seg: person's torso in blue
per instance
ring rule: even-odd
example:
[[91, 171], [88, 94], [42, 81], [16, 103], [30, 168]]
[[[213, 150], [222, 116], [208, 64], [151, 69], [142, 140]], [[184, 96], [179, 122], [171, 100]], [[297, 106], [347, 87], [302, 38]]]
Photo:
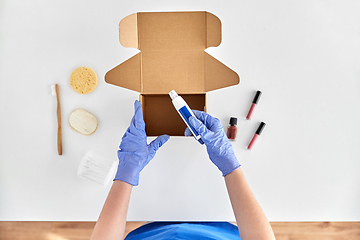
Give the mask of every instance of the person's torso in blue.
[[181, 239], [196, 239], [213, 240], [217, 239], [222, 240], [239, 240], [240, 238], [239, 232], [237, 226], [227, 222], [153, 222], [144, 225], [134, 230], [128, 234], [125, 240], [136, 240], [141, 239], [150, 240]]

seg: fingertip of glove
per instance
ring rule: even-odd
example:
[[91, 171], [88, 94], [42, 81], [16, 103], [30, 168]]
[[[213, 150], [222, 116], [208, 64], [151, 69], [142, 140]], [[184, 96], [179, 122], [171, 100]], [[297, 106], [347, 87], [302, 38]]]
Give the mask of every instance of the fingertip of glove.
[[170, 136], [166, 134], [160, 136], [162, 139], [164, 144], [166, 142], [170, 139]]
[[150, 143], [150, 147], [154, 150], [156, 151], [164, 144], [170, 139], [170, 136], [165, 134], [166, 135], [162, 135], [158, 137]]
[[193, 109], [192, 110], [195, 116], [198, 116], [201, 112], [201, 111]]
[[189, 128], [186, 128], [184, 134], [184, 136], [189, 137], [187, 136], [191, 136], [192, 133], [191, 132]]
[[193, 110], [193, 112], [195, 116], [198, 120], [204, 121], [206, 117], [208, 114], [206, 112], [197, 110]]
[[203, 124], [198, 118], [191, 116], [189, 119], [189, 121], [193, 128], [194, 127], [199, 133], [201, 132], [199, 132], [201, 127]]
[[139, 108], [143, 107], [142, 106], [139, 100], [135, 100], [134, 105], [135, 111]]
[[196, 125], [197, 118], [193, 116], [190, 116], [189, 119], [190, 124], [194, 126], [195, 123]]

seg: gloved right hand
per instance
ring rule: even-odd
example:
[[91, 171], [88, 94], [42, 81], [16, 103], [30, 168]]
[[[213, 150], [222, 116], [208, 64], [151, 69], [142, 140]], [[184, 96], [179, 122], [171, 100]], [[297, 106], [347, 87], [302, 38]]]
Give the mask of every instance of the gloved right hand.
[[[210, 159], [218, 168], [224, 176], [230, 173], [241, 166], [238, 161], [234, 153], [232, 146], [227, 137], [219, 120], [206, 113], [201, 111], [193, 110], [195, 117], [190, 117], [189, 120], [190, 123], [200, 135], [202, 140], [206, 146], [208, 154]], [[190, 130], [187, 127], [185, 131], [185, 136], [190, 136], [191, 134]]]

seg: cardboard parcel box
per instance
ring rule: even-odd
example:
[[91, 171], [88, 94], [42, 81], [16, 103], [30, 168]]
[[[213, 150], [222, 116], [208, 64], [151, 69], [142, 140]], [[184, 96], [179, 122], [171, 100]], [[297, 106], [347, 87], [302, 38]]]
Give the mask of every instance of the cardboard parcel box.
[[120, 37], [120, 43], [125, 47], [131, 47], [139, 49], [139, 53], [106, 73], [105, 82], [140, 92], [140, 100], [142, 104], [147, 136], [157, 136], [163, 134], [174, 136], [183, 136], [186, 126], [176, 111], [168, 94], [171, 90], [175, 90], [188, 104], [193, 109], [206, 111], [206, 92], [224, 87], [239, 84], [239, 75], [204, 51], [207, 47], [217, 47], [221, 42], [221, 21], [214, 15], [207, 12], [143, 12], [130, 15], [121, 20], [119, 25]]

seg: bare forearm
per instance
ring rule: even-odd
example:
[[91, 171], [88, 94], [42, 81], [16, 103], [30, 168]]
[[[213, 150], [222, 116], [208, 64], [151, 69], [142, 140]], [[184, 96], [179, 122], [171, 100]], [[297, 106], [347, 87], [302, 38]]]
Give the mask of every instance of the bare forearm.
[[125, 182], [116, 180], [118, 181], [114, 181], [105, 203], [90, 239], [95, 240], [101, 239], [102, 240], [110, 240], [114, 239], [118, 240], [124, 238], [125, 229], [127, 212], [130, 198], [131, 192], [133, 186]]
[[258, 202], [252, 192], [240, 167], [229, 174], [225, 176], [225, 180], [231, 202], [236, 219], [240, 234], [242, 240], [246, 240], [253, 239], [262, 240], [275, 239], [274, 235], [269, 222], [268, 221]]

